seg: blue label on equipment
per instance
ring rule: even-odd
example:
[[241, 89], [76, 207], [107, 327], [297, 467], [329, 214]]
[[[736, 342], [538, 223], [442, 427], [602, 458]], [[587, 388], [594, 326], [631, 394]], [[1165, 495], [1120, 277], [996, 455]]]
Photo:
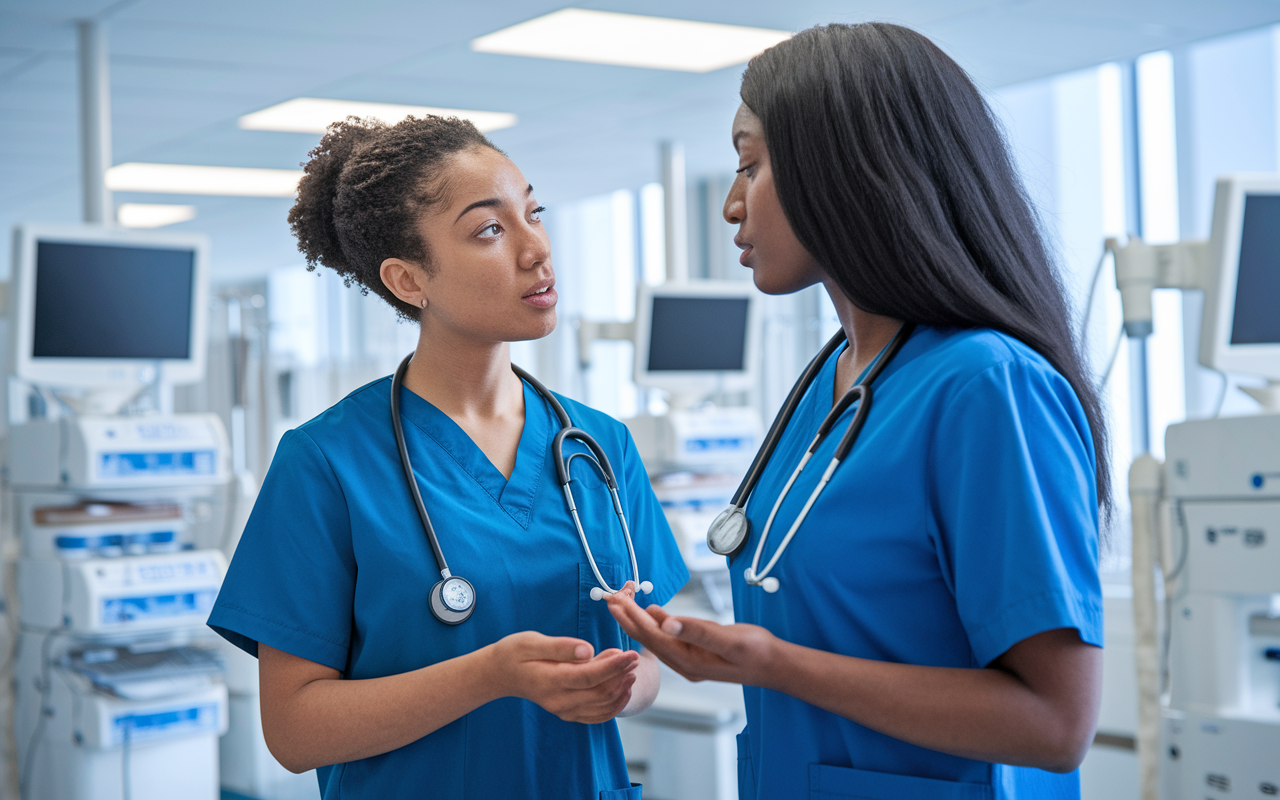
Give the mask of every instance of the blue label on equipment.
[[754, 445], [754, 439], [742, 437], [707, 437], [696, 439], [690, 439], [685, 442], [685, 449], [689, 452], [711, 452], [716, 451], [721, 452], [742, 450]]
[[199, 450], [197, 451], [133, 453], [105, 453], [101, 455], [99, 470], [101, 478], [110, 478], [194, 476], [214, 475], [216, 471], [215, 450]]
[[121, 624], [143, 620], [198, 614], [207, 615], [212, 608], [216, 595], [216, 590], [207, 589], [198, 591], [172, 594], [103, 599], [102, 604], [102, 624], [107, 625]]
[[126, 714], [113, 718], [113, 744], [121, 744], [127, 739], [130, 744], [177, 736], [218, 730], [218, 704], [211, 703], [190, 707], [143, 714]]

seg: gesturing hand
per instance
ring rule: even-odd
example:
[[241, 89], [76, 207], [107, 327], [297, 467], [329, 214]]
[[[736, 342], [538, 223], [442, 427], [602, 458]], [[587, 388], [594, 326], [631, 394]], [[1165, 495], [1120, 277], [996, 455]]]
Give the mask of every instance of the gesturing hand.
[[613, 718], [626, 707], [630, 699], [639, 657], [637, 652], [609, 648], [593, 658], [593, 647], [585, 641], [568, 637], [550, 637], [532, 630], [508, 635], [493, 645], [499, 675], [504, 684], [504, 695], [520, 697], [531, 701], [564, 720], [591, 724], [603, 722]]
[[623, 589], [608, 598], [609, 610], [625, 631], [678, 673], [691, 681], [712, 680], [766, 687], [780, 640], [764, 628], [747, 624], [721, 625], [707, 620], [672, 616], [656, 605], [643, 609], [634, 602], [634, 585], [629, 581]]

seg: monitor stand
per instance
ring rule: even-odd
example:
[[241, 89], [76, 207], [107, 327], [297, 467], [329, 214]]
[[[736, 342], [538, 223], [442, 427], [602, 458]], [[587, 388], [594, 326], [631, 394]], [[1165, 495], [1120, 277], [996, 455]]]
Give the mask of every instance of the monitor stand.
[[1238, 388], [1260, 403], [1263, 413], [1280, 413], [1280, 383], [1269, 380], [1262, 386], [1239, 386]]

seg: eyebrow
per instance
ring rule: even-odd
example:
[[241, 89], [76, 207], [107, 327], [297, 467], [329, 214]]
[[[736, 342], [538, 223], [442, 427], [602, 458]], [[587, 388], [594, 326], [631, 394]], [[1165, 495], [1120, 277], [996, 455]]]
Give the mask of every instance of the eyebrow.
[[739, 149], [739, 143], [741, 139], [749, 135], [748, 130], [740, 129], [732, 133], [732, 144], [736, 151]]
[[[496, 198], [491, 198], [475, 202], [464, 208], [455, 220], [455, 224], [465, 215], [470, 211], [477, 208], [492, 207], [498, 207], [502, 205], [502, 201]], [[526, 190], [526, 196], [532, 194], [534, 188], [529, 184]]]

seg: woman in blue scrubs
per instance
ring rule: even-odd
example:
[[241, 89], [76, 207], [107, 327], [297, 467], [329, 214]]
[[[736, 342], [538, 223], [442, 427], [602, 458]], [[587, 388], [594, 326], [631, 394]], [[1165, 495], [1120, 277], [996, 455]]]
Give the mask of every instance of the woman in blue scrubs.
[[[544, 337], [555, 327], [556, 290], [548, 241], [532, 187], [513, 164], [468, 122], [427, 116], [391, 126], [351, 119], [331, 127], [307, 165], [289, 221], [311, 268], [320, 265], [381, 296], [421, 332], [400, 396], [404, 435], [424, 502], [451, 570], [475, 586], [475, 612], [462, 624], [446, 625], [431, 615], [429, 593], [441, 577], [414, 506], [393, 437], [389, 377], [364, 386], [281, 440], [209, 621], [212, 628], [259, 659], [263, 732], [275, 758], [295, 772], [316, 768], [324, 798], [640, 798], [640, 788], [631, 786], [614, 718], [647, 708], [658, 688], [657, 660], [637, 650], [591, 591], [597, 584], [557, 481], [551, 444], [561, 425], [542, 396], [512, 372], [508, 342]], [[684, 584], [688, 575], [625, 427], [603, 414], [562, 398], [573, 424], [593, 435], [614, 467], [642, 576], [655, 586], [644, 601], [660, 605]], [[572, 459], [574, 498], [603, 579], [615, 588], [633, 576], [627, 547], [607, 489], [584, 459]]]
[[[741, 164], [724, 209], [758, 288], [775, 295], [821, 283], [836, 307], [848, 343], [819, 365], [744, 508], [751, 528], [744, 548], [730, 560], [737, 625], [725, 626], [641, 609], [619, 592], [610, 608], [631, 635], [686, 677], [743, 683], [748, 724], [739, 738], [739, 790], [741, 798], [946, 798], [1079, 798], [1078, 766], [1092, 739], [1100, 700], [1102, 618], [1097, 563], [1099, 509], [1110, 505], [1105, 436], [1101, 409], [1076, 347], [1061, 286], [992, 114], [964, 72], [926, 38], [899, 26], [868, 24], [812, 28], [754, 58], [745, 72], [732, 137]], [[745, 579], [776, 501], [834, 403], [866, 376], [878, 357], [888, 360], [874, 380], [864, 428], [769, 573], [776, 583]], [[839, 419], [781, 503], [758, 564], [763, 569], [802, 512], [860, 403], [854, 403]], [[884, 351], [898, 333], [908, 337], [896, 355]]]

